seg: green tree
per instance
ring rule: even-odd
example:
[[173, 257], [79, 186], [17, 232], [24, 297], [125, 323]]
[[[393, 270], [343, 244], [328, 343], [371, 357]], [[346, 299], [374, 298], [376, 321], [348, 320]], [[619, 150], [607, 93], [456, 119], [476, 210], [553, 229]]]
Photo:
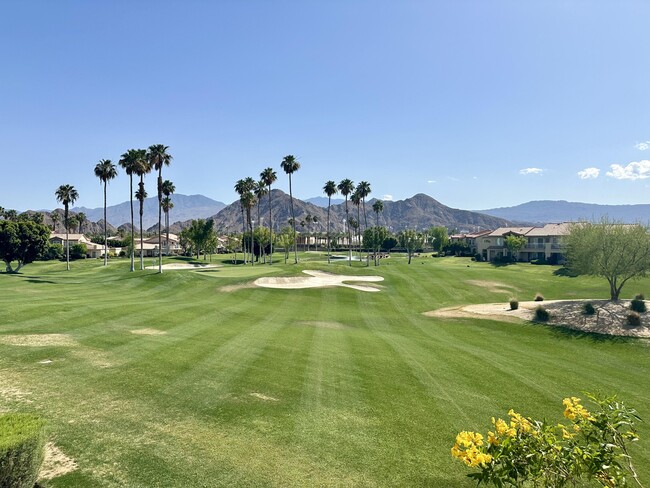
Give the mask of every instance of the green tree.
[[359, 195], [362, 201], [364, 218], [364, 231], [368, 226], [367, 222], [366, 207], [366, 198], [371, 192], [371, 186], [369, 182], [365, 181], [361, 181], [356, 187], [356, 191]]
[[192, 220], [189, 227], [182, 231], [182, 237], [190, 243], [192, 251], [194, 251], [198, 260], [202, 251], [205, 253], [206, 246], [214, 232], [214, 221], [211, 219], [200, 219], [196, 220]]
[[69, 205], [73, 204], [79, 197], [77, 190], [71, 185], [65, 184], [67, 185], [62, 185], [55, 191], [55, 195], [58, 202], [62, 203], [64, 207], [64, 224], [66, 231], [66, 269], [70, 270], [69, 261], [69, 210]]
[[[256, 199], [257, 207], [257, 217], [258, 227], [262, 227], [261, 221], [260, 210], [261, 204], [263, 197], [269, 193], [269, 190], [265, 182], [262, 178], [260, 181], [256, 182], [253, 192]], [[264, 262], [266, 262], [266, 254], [264, 251]], [[261, 248], [265, 250], [265, 246], [262, 245]]]
[[152, 170], [151, 162], [147, 155], [147, 151], [140, 149], [138, 155], [137, 162], [134, 169], [136, 174], [140, 179], [136, 193], [136, 198], [139, 202], [139, 221], [140, 243], [140, 269], [144, 271], [143, 231], [144, 233], [143, 223], [144, 202], [147, 196], [144, 183], [144, 176]]
[[432, 247], [434, 251], [438, 252], [442, 252], [447, 245], [449, 241], [448, 231], [446, 227], [440, 226], [432, 227], [429, 231], [429, 236], [432, 240]]
[[517, 261], [517, 255], [521, 249], [525, 247], [527, 243], [526, 237], [511, 234], [506, 237], [504, 241], [510, 257], [513, 261]]
[[294, 245], [295, 239], [295, 234], [292, 228], [284, 228], [276, 237], [276, 242], [277, 246], [282, 248], [284, 252], [284, 261], [286, 265], [289, 256], [290, 248]]
[[162, 167], [165, 166], [169, 166], [173, 157], [167, 152], [169, 147], [162, 144], [157, 144], [149, 146], [147, 153], [148, 166], [158, 172], [157, 183], [158, 209], [158, 259], [159, 273], [163, 273], [162, 264], [162, 233], [161, 229], [162, 225], [162, 206], [163, 190]]
[[162, 192], [165, 196], [163, 198], [161, 203], [163, 212], [165, 213], [166, 242], [166, 253], [169, 254], [170, 253], [169, 242], [169, 224], [170, 226], [169, 218], [169, 214], [170, 210], [174, 207], [174, 205], [171, 199], [171, 195], [175, 192], [175, 185], [169, 180], [164, 180], [162, 187]]
[[325, 183], [323, 190], [328, 197], [327, 222], [327, 248], [328, 264], [331, 263], [331, 221], [330, 217], [331, 207], [331, 199], [333, 195], [337, 193], [337, 187], [335, 181], [330, 180]]
[[270, 248], [269, 255], [269, 264], [273, 265], [272, 264], [273, 250], [273, 237], [272, 206], [271, 208], [272, 200], [272, 185], [277, 179], [277, 173], [270, 167], [268, 167], [262, 171], [260, 175], [261, 179], [268, 188], [269, 212], [269, 244]]
[[388, 229], [382, 226], [383, 227], [374, 226], [365, 230], [363, 234], [363, 244], [366, 249], [373, 249], [375, 267], [379, 265], [379, 250], [386, 239], [389, 235]]
[[134, 194], [133, 189], [133, 175], [137, 173], [137, 168], [141, 165], [140, 161], [146, 154], [146, 150], [136, 149], [129, 149], [126, 153], [122, 154], [119, 161], [119, 165], [124, 169], [130, 180], [130, 203], [131, 225], [131, 240], [129, 248], [130, 252], [130, 271], [135, 271], [134, 260], [134, 253], [135, 245], [134, 234], [135, 230], [134, 225], [134, 221], [133, 198]]
[[350, 223], [352, 225], [356, 232], [358, 244], [359, 259], [361, 259], [361, 244], [362, 246], [361, 237], [361, 231], [360, 210], [362, 199], [361, 194], [356, 189], [352, 195], [351, 194], [350, 200], [355, 207], [357, 211], [357, 215], [356, 220], [351, 220]]
[[348, 197], [354, 190], [354, 183], [349, 179], [343, 179], [337, 186], [338, 191], [344, 196], [345, 200], [345, 209], [346, 219], [347, 233], [349, 256], [349, 265], [352, 266], [352, 250], [351, 227], [349, 224], [350, 220], [349, 215], [348, 201]]
[[292, 225], [294, 234], [293, 239], [295, 264], [299, 263], [298, 262], [297, 253], [297, 247], [296, 230], [295, 223], [296, 225], [293, 201], [292, 190], [292, 174], [296, 172], [300, 168], [300, 164], [297, 160], [294, 155], [288, 155], [283, 158], [281, 165], [282, 168], [289, 177], [290, 206], [291, 215], [292, 221]]
[[87, 246], [83, 243], [78, 242], [78, 243], [72, 245], [70, 249], [70, 256], [72, 260], [81, 259], [85, 259], [87, 256]]
[[[0, 255], [5, 264], [7, 273], [17, 273], [23, 266], [32, 262], [40, 256], [46, 254], [49, 246], [49, 242], [50, 230], [46, 225], [27, 220], [16, 221], [4, 220], [0, 220]], [[12, 262], [17, 262], [16, 270], [12, 268]]]
[[408, 264], [411, 264], [412, 257], [416, 250], [421, 249], [424, 243], [424, 237], [420, 234], [414, 230], [410, 229], [406, 229], [398, 234], [399, 245], [407, 251], [408, 259]]
[[569, 233], [565, 240], [567, 264], [570, 270], [577, 274], [588, 275], [605, 278], [610, 285], [610, 297], [612, 301], [617, 301], [624, 285], [630, 280], [645, 276], [650, 268], [650, 236], [646, 227], [638, 224], [632, 225], [621, 224], [604, 219], [598, 223], [578, 223], [571, 226]]
[[102, 159], [95, 165], [94, 172], [95, 176], [99, 178], [100, 182], [103, 183], [104, 203], [104, 266], [106, 266], [108, 261], [107, 226], [107, 183], [117, 177], [117, 168], [110, 160]]
[[388, 252], [389, 252], [399, 244], [398, 240], [394, 236], [389, 233], [388, 237], [384, 240], [381, 246], [383, 250], [384, 249]]
[[77, 213], [78, 230], [80, 234], [83, 234], [83, 226], [87, 219], [87, 217], [85, 213], [81, 212]]
[[52, 231], [55, 232], [56, 232], [56, 228], [57, 224], [60, 220], [60, 215], [55, 211], [53, 211], [50, 216], [51, 219], [53, 223], [52, 226]]

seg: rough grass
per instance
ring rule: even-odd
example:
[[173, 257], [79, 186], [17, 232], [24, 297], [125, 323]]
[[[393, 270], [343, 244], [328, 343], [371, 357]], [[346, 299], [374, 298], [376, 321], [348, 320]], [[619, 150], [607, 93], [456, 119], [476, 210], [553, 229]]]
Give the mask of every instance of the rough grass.
[[[520, 264], [499, 268], [458, 258], [406, 260], [395, 256], [367, 269], [363, 263], [328, 265], [312, 252], [307, 263], [284, 265], [278, 253], [272, 266], [231, 266], [225, 257], [218, 269], [162, 273], [151, 271], [128, 273], [128, 260], [115, 260], [105, 269], [96, 261], [74, 262], [69, 273], [61, 263], [34, 263], [15, 276], [0, 274], [0, 336], [64, 334], [69, 343], [19, 346], [0, 339], [0, 388], [21, 394], [0, 395], [0, 410], [33, 412], [45, 417], [58, 447], [77, 462], [78, 469], [47, 482], [50, 487], [375, 486], [472, 486], [465, 468], [448, 454], [458, 430], [488, 428], [491, 416], [505, 416], [509, 408], [534, 417], [561, 420], [561, 398], [587, 391], [615, 393], [650, 420], [650, 350], [648, 341], [600, 337], [536, 324], [424, 317], [421, 312], [443, 307], [486, 302], [507, 302], [515, 288], [522, 297], [541, 292], [547, 298], [607, 298], [609, 289], [603, 280], [555, 276], [555, 267]], [[280, 290], [243, 286], [260, 276], [298, 276], [303, 269], [318, 269], [341, 274], [382, 275], [382, 292], [370, 294], [343, 288]], [[650, 427], [640, 424], [641, 441], [631, 450], [643, 482], [650, 483]], [[499, 282], [503, 287], [477, 287], [475, 282]], [[132, 333], [139, 330], [161, 331], [155, 334]]]

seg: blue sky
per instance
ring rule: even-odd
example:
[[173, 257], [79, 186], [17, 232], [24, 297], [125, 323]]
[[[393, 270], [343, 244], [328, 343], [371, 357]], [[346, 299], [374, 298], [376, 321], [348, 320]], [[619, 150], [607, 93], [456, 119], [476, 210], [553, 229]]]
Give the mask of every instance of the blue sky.
[[[650, 64], [646, 47], [650, 2], [640, 1], [347, 1], [120, 1], [102, 2], [50, 0], [0, 3], [0, 51], [4, 69], [0, 81], [0, 166], [3, 176], [0, 206], [19, 209], [56, 207], [54, 191], [61, 184], [73, 184], [81, 194], [77, 206], [101, 207], [103, 194], [92, 169], [100, 158], [116, 161], [125, 150], [164, 142], [175, 158], [164, 176], [175, 182], [178, 193], [204, 195], [228, 203], [235, 199], [234, 182], [272, 165], [279, 172], [276, 187], [288, 191], [288, 179], [279, 167], [284, 154], [295, 154], [303, 166], [294, 176], [294, 194], [301, 199], [319, 195], [326, 180], [370, 181], [374, 197], [400, 199], [422, 192], [456, 208], [477, 209], [513, 205], [536, 199], [557, 199], [614, 204], [650, 203]], [[109, 205], [128, 200], [128, 179], [123, 174], [109, 184]], [[154, 194], [154, 177], [148, 178], [149, 194]]]

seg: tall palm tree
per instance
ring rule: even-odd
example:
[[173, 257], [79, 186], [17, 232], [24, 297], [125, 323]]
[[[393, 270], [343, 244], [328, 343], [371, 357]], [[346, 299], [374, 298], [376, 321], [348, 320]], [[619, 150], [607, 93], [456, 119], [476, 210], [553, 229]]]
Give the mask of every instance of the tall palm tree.
[[308, 213], [305, 219], [307, 230], [307, 251], [311, 250], [310, 249], [311, 233], [311, 225], [313, 221], [313, 219], [312, 215]]
[[162, 212], [162, 197], [163, 193], [162, 166], [169, 166], [173, 157], [166, 151], [170, 148], [162, 144], [156, 144], [149, 146], [147, 154], [149, 163], [152, 168], [158, 172], [157, 184], [158, 206], [158, 225], [159, 243], [158, 247], [159, 269], [158, 273], [162, 273], [162, 234], [161, 230]]
[[62, 185], [55, 191], [55, 195], [58, 202], [62, 203], [64, 207], [64, 223], [66, 231], [66, 269], [70, 270], [69, 259], [69, 241], [68, 237], [69, 233], [69, 205], [74, 204], [79, 197], [77, 190], [71, 185], [65, 184], [67, 185]]
[[349, 179], [344, 179], [338, 184], [337, 188], [340, 193], [345, 197], [345, 205], [346, 221], [348, 238], [349, 256], [349, 265], [352, 266], [351, 229], [349, 217], [348, 201], [348, 197], [354, 190], [354, 183]]
[[130, 186], [130, 210], [131, 218], [130, 263], [130, 271], [134, 272], [134, 252], [135, 248], [134, 231], [134, 222], [133, 199], [134, 194], [133, 189], [133, 174], [136, 173], [136, 169], [139, 164], [140, 159], [143, 157], [143, 150], [133, 149], [129, 149], [126, 153], [122, 154], [118, 163], [125, 171], [128, 176], [129, 174]]
[[169, 212], [174, 206], [171, 200], [170, 195], [175, 192], [175, 185], [169, 180], [165, 180], [162, 185], [162, 192], [165, 196], [162, 201], [162, 208], [165, 213], [167, 250], [167, 254], [169, 254]]
[[256, 202], [256, 198], [252, 191], [247, 191], [243, 193], [240, 199], [242, 207], [245, 208], [248, 224], [250, 235], [250, 242], [251, 264], [253, 267], [254, 263], [254, 258], [253, 254], [254, 250], [253, 231], [251, 213], [252, 208]]
[[327, 243], [328, 265], [331, 261], [331, 250], [330, 221], [331, 199], [332, 196], [337, 193], [337, 187], [335, 181], [330, 180], [326, 182], [323, 188], [324, 193], [328, 196], [327, 226]]
[[270, 242], [270, 247], [269, 264], [272, 265], [273, 247], [273, 229], [271, 201], [271, 195], [272, 185], [277, 179], [277, 174], [270, 166], [262, 171], [260, 175], [261, 179], [268, 188], [269, 210], [269, 220]]
[[294, 252], [295, 264], [299, 263], [298, 262], [297, 255], [297, 243], [296, 234], [295, 219], [293, 202], [292, 191], [292, 174], [300, 168], [300, 164], [297, 160], [293, 155], [288, 155], [283, 158], [281, 165], [282, 168], [289, 177], [290, 205], [291, 213], [291, 217], [293, 220], [292, 228], [293, 226], [294, 248]]
[[356, 190], [359, 194], [362, 200], [363, 205], [364, 223], [364, 231], [367, 227], [367, 219], [365, 201], [366, 203], [366, 198], [371, 192], [371, 188], [370, 184], [366, 181], [362, 181], [357, 185]]
[[94, 173], [99, 179], [104, 186], [104, 242], [104, 266], [107, 266], [108, 257], [107, 234], [107, 182], [117, 177], [117, 170], [115, 165], [110, 160], [102, 159], [96, 165], [94, 169]]
[[[258, 227], [261, 227], [260, 208], [263, 196], [264, 196], [270, 192], [264, 181], [260, 180], [260, 181], [256, 182], [253, 192], [256, 198], [257, 204], [257, 213]], [[264, 252], [264, 264], [266, 261], [266, 255]], [[262, 249], [265, 247], [260, 244], [260, 246]]]
[[140, 180], [138, 184], [139, 188], [135, 195], [139, 202], [140, 251], [140, 266], [141, 270], [144, 270], [143, 239], [143, 223], [144, 201], [146, 199], [147, 195], [144, 184], [144, 176], [152, 170], [151, 162], [147, 156], [147, 150], [140, 149], [138, 152], [137, 162], [134, 169], [135, 173], [139, 176]]
[[83, 229], [82, 231], [83, 226], [87, 219], [86, 213], [80, 212], [77, 215], [78, 229], [80, 234], [83, 234]]
[[52, 227], [52, 231], [55, 232], [56, 232], [56, 228], [57, 224], [60, 220], [60, 218], [59, 214], [53, 211], [50, 216], [51, 219], [53, 223]]
[[379, 213], [383, 211], [384, 205], [383, 200], [377, 200], [373, 203], [372, 208], [376, 215], [375, 236], [375, 244], [376, 248], [375, 253], [375, 266], [379, 265], [378, 264], [378, 256], [380, 244], [377, 242], [376, 231], [379, 226]]
[[360, 194], [356, 189], [352, 195], [351, 195], [350, 199], [352, 203], [356, 206], [357, 212], [356, 224], [355, 229], [357, 232], [359, 259], [361, 259], [361, 229], [360, 212], [360, 208], [362, 199]]
[[255, 180], [251, 177], [247, 177], [237, 181], [234, 187], [235, 191], [239, 194], [240, 198], [240, 207], [242, 214], [242, 248], [244, 255], [244, 264], [247, 264], [247, 257], [243, 240], [243, 235], [246, 230], [245, 205], [244, 196], [246, 193], [250, 193], [253, 189], [255, 185]]

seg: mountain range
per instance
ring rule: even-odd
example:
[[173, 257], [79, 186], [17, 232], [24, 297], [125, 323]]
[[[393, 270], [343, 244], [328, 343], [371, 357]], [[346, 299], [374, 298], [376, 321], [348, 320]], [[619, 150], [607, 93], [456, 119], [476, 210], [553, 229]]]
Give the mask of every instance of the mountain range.
[[624, 205], [604, 205], [575, 202], [543, 200], [528, 202], [517, 206], [496, 208], [484, 210], [477, 210], [477, 212], [518, 222], [533, 223], [544, 223], [587, 220], [588, 221], [597, 221], [605, 217], [611, 220], [627, 223], [647, 223], [650, 219], [650, 204]]

